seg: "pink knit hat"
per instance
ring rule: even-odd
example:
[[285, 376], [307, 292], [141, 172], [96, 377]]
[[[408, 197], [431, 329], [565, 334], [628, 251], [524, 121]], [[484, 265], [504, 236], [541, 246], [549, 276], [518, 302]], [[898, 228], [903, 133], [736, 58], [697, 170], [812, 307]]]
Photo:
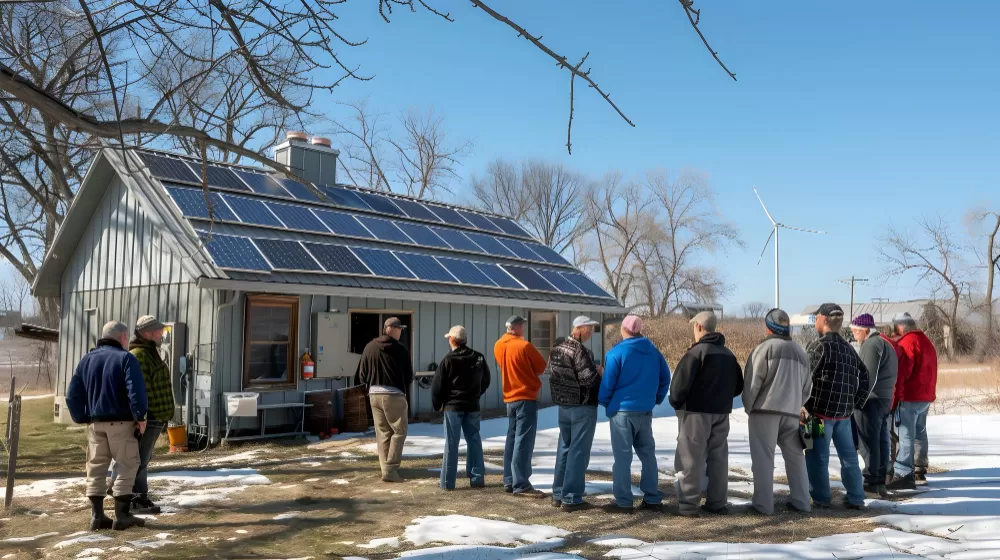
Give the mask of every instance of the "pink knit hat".
[[642, 330], [643, 324], [642, 320], [639, 316], [629, 315], [622, 322], [622, 327], [627, 331], [632, 334], [640, 334]]

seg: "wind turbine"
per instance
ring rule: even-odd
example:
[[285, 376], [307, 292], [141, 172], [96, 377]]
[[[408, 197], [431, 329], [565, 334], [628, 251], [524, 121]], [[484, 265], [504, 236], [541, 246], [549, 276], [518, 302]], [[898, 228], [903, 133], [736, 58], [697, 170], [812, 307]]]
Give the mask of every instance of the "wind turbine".
[[774, 273], [775, 307], [780, 307], [779, 274], [779, 229], [783, 228], [791, 230], [820, 234], [824, 234], [827, 232], [789, 226], [775, 221], [764, 204], [756, 188], [752, 187], [760, 203], [773, 227], [760, 256], [758, 260], [759, 265], [770, 241], [773, 236], [774, 240]]

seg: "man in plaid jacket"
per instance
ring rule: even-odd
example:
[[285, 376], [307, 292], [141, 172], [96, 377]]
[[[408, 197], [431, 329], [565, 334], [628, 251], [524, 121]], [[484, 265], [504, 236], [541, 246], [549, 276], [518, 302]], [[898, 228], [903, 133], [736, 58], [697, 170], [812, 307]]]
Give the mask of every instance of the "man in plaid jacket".
[[806, 451], [806, 462], [814, 505], [821, 508], [830, 506], [831, 498], [829, 474], [829, 448], [832, 440], [841, 463], [841, 478], [847, 492], [845, 507], [861, 510], [864, 506], [863, 480], [850, 420], [854, 410], [863, 408], [869, 394], [869, 382], [867, 369], [856, 352], [840, 334], [845, 314], [839, 304], [825, 303], [817, 310], [815, 326], [820, 338], [810, 343], [807, 348], [813, 376], [813, 388], [802, 417], [814, 416], [823, 420], [825, 429], [823, 434], [815, 438], [813, 448]]

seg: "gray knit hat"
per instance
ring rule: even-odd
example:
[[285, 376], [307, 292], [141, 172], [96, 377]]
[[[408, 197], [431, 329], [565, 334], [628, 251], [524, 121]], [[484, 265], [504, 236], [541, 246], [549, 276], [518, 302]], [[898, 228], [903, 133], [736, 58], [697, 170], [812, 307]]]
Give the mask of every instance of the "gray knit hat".
[[164, 328], [166, 326], [153, 315], [144, 315], [137, 320], [136, 327], [136, 332], [142, 332], [153, 331]]

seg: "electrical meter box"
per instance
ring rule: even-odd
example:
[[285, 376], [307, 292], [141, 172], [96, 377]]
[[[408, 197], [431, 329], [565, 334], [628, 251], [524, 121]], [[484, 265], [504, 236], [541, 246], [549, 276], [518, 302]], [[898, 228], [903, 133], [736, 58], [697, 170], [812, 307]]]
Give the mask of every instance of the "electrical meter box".
[[353, 377], [356, 371], [360, 360], [360, 355], [349, 353], [349, 314], [337, 312], [318, 312], [313, 314], [313, 337], [311, 349], [311, 355], [315, 361], [315, 378], [340, 378]]
[[185, 323], [167, 322], [164, 329], [159, 350], [161, 357], [170, 369], [171, 381], [175, 405], [174, 422], [182, 421], [181, 406], [185, 401], [181, 386], [181, 380], [188, 366], [186, 356], [187, 334]]

